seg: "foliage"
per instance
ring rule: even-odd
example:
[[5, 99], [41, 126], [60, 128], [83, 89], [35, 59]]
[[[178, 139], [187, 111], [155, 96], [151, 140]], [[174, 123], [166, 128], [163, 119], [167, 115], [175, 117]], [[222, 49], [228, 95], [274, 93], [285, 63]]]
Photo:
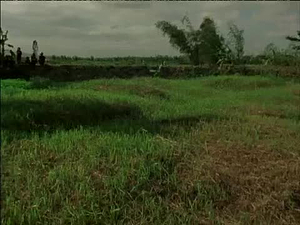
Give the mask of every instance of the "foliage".
[[[291, 41], [294, 42], [300, 42], [300, 31], [297, 31], [297, 33], [299, 37], [299, 38], [291, 36], [287, 36], [286, 39]], [[294, 49], [300, 50], [300, 46], [294, 46]]]
[[0, 26], [0, 41], [1, 53], [4, 57], [5, 48], [4, 50], [5, 46], [11, 47], [9, 48], [14, 48], [14, 46], [8, 43], [6, 43], [8, 40], [8, 31], [4, 32]]
[[274, 65], [294, 66], [299, 65], [299, 61], [300, 57], [299, 53], [297, 53], [296, 49], [294, 44], [291, 43], [286, 49], [279, 49], [275, 44], [271, 43], [270, 42], [265, 48], [263, 53], [265, 57], [265, 64]]
[[200, 26], [200, 52], [199, 50], [200, 57], [200, 61], [205, 63], [206, 62], [210, 64], [215, 64], [221, 58], [222, 58], [225, 52], [224, 41], [225, 40], [222, 36], [218, 34], [216, 26], [214, 22], [211, 18], [207, 17], [206, 16]]
[[291, 42], [289, 46], [285, 49], [281, 49], [277, 47], [274, 43], [270, 43], [266, 46], [261, 54], [255, 55], [245, 55], [242, 59], [242, 60], [244, 64], [258, 65], [263, 65], [284, 66], [299, 66], [300, 60], [300, 53], [297, 49], [296, 44]]
[[[8, 38], [8, 31], [4, 32], [0, 26], [0, 62], [1, 66], [4, 66], [13, 67], [15, 62], [14, 63], [14, 58], [12, 54], [13, 52], [10, 50], [11, 55], [5, 56], [5, 46], [7, 46], [11, 48], [14, 48], [14, 46], [8, 43], [7, 44]], [[9, 60], [8, 62], [7, 60], [8, 58]], [[6, 61], [5, 59], [6, 58]]]
[[223, 44], [224, 40], [222, 36], [217, 33], [216, 25], [212, 19], [208, 17], [205, 17], [198, 30], [194, 29], [188, 17], [186, 16], [181, 20], [182, 24], [186, 26], [186, 29], [181, 29], [174, 25], [166, 21], [158, 21], [155, 26], [162, 31], [164, 36], [168, 36], [171, 45], [182, 53], [188, 56], [193, 65], [198, 65], [201, 63], [216, 63], [224, 51]]
[[227, 46], [229, 49], [230, 55], [231, 53], [230, 58], [237, 63], [240, 64], [244, 55], [244, 43], [245, 43], [243, 35], [244, 34], [244, 30], [240, 29], [233, 23], [229, 23], [228, 25], [229, 29], [228, 38], [229, 39], [228, 42]]

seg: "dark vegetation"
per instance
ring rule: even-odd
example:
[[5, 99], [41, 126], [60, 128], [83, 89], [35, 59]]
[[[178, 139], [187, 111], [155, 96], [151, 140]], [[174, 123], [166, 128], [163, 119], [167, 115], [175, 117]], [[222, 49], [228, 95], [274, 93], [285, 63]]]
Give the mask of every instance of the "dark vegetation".
[[212, 67], [214, 68], [197, 66], [198, 67], [190, 66], [162, 66], [158, 71], [158, 67], [153, 67], [153, 72], [151, 71], [151, 67], [141, 66], [82, 66], [74, 65], [50, 66], [49, 65], [42, 67], [38, 67], [33, 70], [29, 67], [23, 68], [21, 66], [14, 70], [4, 70], [1, 75], [3, 79], [23, 79], [28, 80], [33, 79], [37, 81], [40, 79], [49, 81], [47, 82], [56, 81], [66, 82], [71, 81], [78, 81], [104, 78], [109, 79], [119, 78], [126, 79], [137, 77], [159, 77], [167, 79], [186, 79], [199, 77], [223, 75], [245, 75], [249, 76], [258, 75], [271, 75], [275, 77], [296, 78], [300, 77], [300, 70], [296, 67], [281, 66], [243, 65], [238, 65], [234, 66], [230, 65], [224, 65], [221, 67]]
[[[287, 36], [286, 39], [291, 41], [294, 42], [300, 42], [300, 38], [295, 37], [291, 36]], [[298, 50], [300, 50], [300, 46], [299, 45], [295, 45], [293, 48], [293, 49]], [[300, 37], [300, 31], [297, 31], [298, 36]]]

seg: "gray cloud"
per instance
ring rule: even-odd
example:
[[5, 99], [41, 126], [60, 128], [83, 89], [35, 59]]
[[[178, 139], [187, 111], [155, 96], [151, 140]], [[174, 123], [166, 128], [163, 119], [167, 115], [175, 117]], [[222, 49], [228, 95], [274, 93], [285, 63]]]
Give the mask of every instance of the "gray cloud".
[[142, 10], [151, 8], [153, 4], [151, 3], [153, 2], [104, 2], [104, 5], [109, 8], [120, 9], [122, 10], [123, 9], [133, 10], [138, 9], [142, 9]]
[[99, 21], [89, 18], [80, 17], [80, 15], [64, 15], [66, 16], [59, 17], [48, 21], [47, 25], [51, 26], [52, 27], [56, 27], [73, 28], [89, 30], [98, 25], [102, 24], [100, 19]]
[[226, 37], [227, 31], [227, 22], [232, 21], [245, 30], [246, 51], [251, 52], [257, 52], [262, 50], [267, 43], [273, 42], [281, 47], [289, 44], [283, 37], [289, 34], [294, 34], [298, 28], [298, 22], [297, 2], [235, 2], [226, 1], [222, 2], [2, 2], [2, 23], [4, 28], [9, 30], [10, 42], [22, 47], [26, 51], [31, 52], [31, 44], [33, 40], [37, 39], [42, 50], [48, 54], [80, 55], [85, 56], [117, 56], [136, 55], [143, 56], [160, 54], [164, 55], [168, 54], [173, 55], [179, 54], [169, 44], [167, 38], [163, 37], [153, 24], [159, 20], [166, 20], [179, 25], [182, 17], [187, 14], [195, 27], [199, 27], [204, 16], [210, 16], [214, 18], [222, 34]]

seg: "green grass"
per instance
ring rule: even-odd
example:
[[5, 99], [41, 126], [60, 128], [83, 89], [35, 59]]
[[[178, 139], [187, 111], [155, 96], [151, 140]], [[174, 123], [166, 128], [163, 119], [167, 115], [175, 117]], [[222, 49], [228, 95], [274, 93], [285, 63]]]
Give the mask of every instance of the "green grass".
[[1, 216], [2, 224], [271, 224], [300, 224], [300, 194], [300, 107], [299, 82], [267, 77], [220, 76], [186, 80], [167, 80], [155, 78], [95, 80], [69, 83], [57, 83], [39, 78], [29, 82], [18, 80], [1, 80], [1, 127], [2, 181]]

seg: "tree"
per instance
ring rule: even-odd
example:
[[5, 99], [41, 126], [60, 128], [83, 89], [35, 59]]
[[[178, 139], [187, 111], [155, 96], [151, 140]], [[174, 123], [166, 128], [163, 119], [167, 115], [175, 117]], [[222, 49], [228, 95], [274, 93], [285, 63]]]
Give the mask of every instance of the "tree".
[[265, 58], [265, 63], [266, 65], [270, 63], [274, 63], [276, 57], [279, 53], [279, 50], [274, 43], [269, 43], [264, 49], [263, 54], [266, 59]]
[[5, 45], [9, 47], [13, 48], [13, 45], [6, 43], [6, 42], [8, 39], [7, 34], [8, 36], [8, 31], [5, 32], [1, 30], [3, 29], [0, 27], [0, 45], [1, 49], [0, 50], [1, 54], [0, 52], [1, 65], [3, 65], [3, 61], [5, 56]]
[[218, 60], [223, 57], [224, 53], [225, 53], [224, 42], [225, 41], [223, 37], [222, 36], [218, 34], [216, 26], [214, 22], [211, 18], [207, 17], [206, 16], [200, 26], [200, 32], [199, 30], [200, 40], [199, 52], [200, 56], [200, 62], [206, 62], [210, 64], [218, 63], [217, 62]]
[[243, 33], [244, 35], [244, 30], [240, 29], [233, 23], [229, 23], [228, 25], [229, 29], [228, 38], [229, 36], [229, 41], [227, 46], [231, 55], [231, 58], [235, 61], [239, 63], [240, 63], [244, 55], [244, 38]]
[[185, 16], [181, 21], [183, 25], [185, 25], [186, 29], [181, 29], [174, 25], [166, 21], [159, 21], [155, 24], [157, 28], [161, 30], [164, 36], [168, 35], [170, 44], [181, 53], [188, 56], [193, 65], [198, 65], [205, 62], [211, 63], [212, 62], [217, 63], [223, 44], [223, 40], [221, 36], [217, 34], [216, 27], [214, 22], [210, 17], [205, 17], [199, 29], [195, 30], [187, 16]]
[[[299, 38], [290, 36], [287, 36], [286, 39], [291, 41], [294, 42], [300, 42], [300, 35], [300, 31], [297, 31], [297, 33], [299, 37]], [[300, 50], [300, 46], [294, 46], [294, 49], [299, 50]]]
[[270, 43], [265, 47], [264, 51], [264, 55], [268, 57], [269, 58], [275, 58], [276, 54], [280, 51], [279, 50], [274, 43]]
[[290, 44], [288, 46], [286, 50], [287, 54], [292, 55], [295, 57], [300, 57], [300, 51], [297, 51], [297, 46], [295, 42], [290, 42]]

